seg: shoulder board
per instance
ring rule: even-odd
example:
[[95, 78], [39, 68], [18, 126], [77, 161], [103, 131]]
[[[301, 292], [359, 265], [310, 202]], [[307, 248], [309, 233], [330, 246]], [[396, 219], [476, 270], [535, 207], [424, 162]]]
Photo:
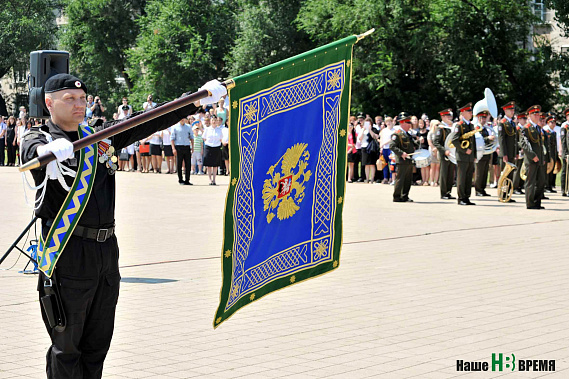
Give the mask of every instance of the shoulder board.
[[529, 127], [532, 125], [528, 123], [524, 125], [524, 128], [529, 129]]
[[401, 133], [401, 129], [400, 131], [399, 129], [394, 132], [398, 134]]
[[520, 125], [516, 125], [516, 129], [519, 131], [521, 129]]
[[501, 122], [503, 123], [507, 123], [509, 121], [505, 118], [503, 118]]
[[465, 124], [464, 123], [464, 122], [465, 121], [461, 120], [456, 124], [461, 125]]

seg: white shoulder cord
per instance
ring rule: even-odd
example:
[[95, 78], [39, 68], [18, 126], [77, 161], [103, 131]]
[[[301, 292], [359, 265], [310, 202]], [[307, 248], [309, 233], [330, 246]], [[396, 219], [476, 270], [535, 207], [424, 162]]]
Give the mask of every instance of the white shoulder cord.
[[[36, 186], [31, 186], [24, 172], [21, 173], [23, 182], [25, 200], [27, 205], [34, 208], [36, 211], [42, 204], [44, 199], [47, 186], [47, 180], [50, 179], [55, 180], [56, 178], [65, 191], [69, 192], [70, 188], [65, 181], [64, 176], [75, 177], [77, 172], [63, 165], [57, 161], [51, 161], [48, 165], [53, 165], [57, 168], [54, 170], [48, 170], [46, 167], [46, 174], [43, 182]], [[40, 196], [31, 205], [28, 200], [26, 186], [33, 191], [41, 190]], [[40, 130], [46, 137], [48, 143], [52, 142], [53, 140], [50, 134]], [[53, 177], [54, 173], [56, 177]]]

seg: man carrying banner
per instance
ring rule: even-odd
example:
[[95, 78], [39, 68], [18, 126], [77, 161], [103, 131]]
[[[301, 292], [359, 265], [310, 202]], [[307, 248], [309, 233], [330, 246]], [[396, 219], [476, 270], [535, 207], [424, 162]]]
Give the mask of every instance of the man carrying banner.
[[[114, 174], [117, 159], [114, 153], [136, 141], [174, 124], [183, 117], [196, 111], [196, 104], [191, 104], [135, 127], [73, 153], [73, 142], [118, 123], [97, 120], [90, 126], [81, 126], [85, 112], [87, 88], [82, 81], [68, 74], [59, 74], [48, 79], [44, 86], [46, 107], [52, 115], [46, 126], [32, 129], [23, 139], [21, 156], [24, 163], [42, 155], [52, 153], [57, 159], [43, 168], [32, 169], [31, 173], [38, 188], [35, 213], [42, 221], [42, 234], [38, 250], [38, 265], [41, 271], [38, 288], [42, 305], [42, 316], [52, 342], [47, 354], [47, 378], [101, 378], [104, 360], [109, 349], [114, 327], [115, 309], [118, 297], [120, 277], [118, 263], [119, 250], [114, 232], [115, 179]], [[227, 91], [218, 81], [211, 81], [202, 86], [213, 95], [201, 100], [202, 105], [216, 102]], [[63, 314], [57, 314], [58, 305], [62, 306]]]
[[405, 112], [401, 112], [397, 118], [399, 125], [392, 137], [390, 148], [396, 157], [397, 172], [397, 176], [395, 180], [393, 202], [414, 202], [408, 197], [412, 180], [414, 162], [409, 154], [412, 154], [418, 146], [418, 141], [408, 133], [411, 126], [411, 116]]

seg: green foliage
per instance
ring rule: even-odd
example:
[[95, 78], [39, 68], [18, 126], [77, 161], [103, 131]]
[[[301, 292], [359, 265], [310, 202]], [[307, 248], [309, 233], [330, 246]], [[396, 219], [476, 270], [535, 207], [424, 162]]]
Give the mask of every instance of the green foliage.
[[308, 34], [298, 30], [295, 21], [303, 0], [241, 0], [236, 11], [235, 20], [237, 27], [237, 34], [235, 38], [235, 42], [226, 59], [230, 68], [229, 71], [232, 76], [237, 76], [270, 64], [296, 55], [316, 47], [314, 43], [310, 41]]
[[[112, 115], [111, 109], [116, 108], [110, 104], [120, 104], [120, 98], [125, 95], [133, 86], [130, 78], [126, 71], [127, 67], [127, 60], [126, 53], [133, 45], [138, 34], [138, 27], [135, 21], [143, 11], [145, 1], [133, 0], [114, 1], [110, 0], [63, 0], [65, 12], [68, 22], [60, 31], [61, 46], [70, 52], [70, 71], [85, 81], [92, 94], [101, 96], [103, 101], [108, 105], [107, 117]], [[116, 78], [123, 78], [118, 82]]]
[[55, 44], [55, 14], [49, 10], [58, 8], [58, 1], [54, 0], [3, 0], [0, 9], [0, 45], [2, 49], [0, 56], [0, 78], [6, 74], [11, 68], [22, 69], [29, 66], [29, 55], [31, 51], [53, 49]]
[[[395, 114], [403, 110], [415, 113], [425, 112], [434, 117], [438, 110], [481, 100], [485, 86], [493, 90], [499, 103], [516, 100], [522, 109], [537, 102], [547, 109], [561, 100], [556, 90], [559, 83], [569, 83], [568, 57], [554, 53], [548, 42], [531, 35], [533, 27], [540, 22], [533, 15], [528, 2], [515, 0], [223, 0], [124, 0], [62, 0], [68, 23], [60, 33], [62, 47], [71, 51], [71, 71], [84, 79], [93, 93], [100, 95], [111, 111], [125, 94], [137, 110], [150, 92], [157, 101], [171, 100], [185, 92], [195, 90], [207, 80], [239, 75], [344, 37], [376, 28], [375, 32], [354, 47], [353, 110], [374, 114]], [[41, 34], [37, 26], [50, 23], [24, 21], [26, 16], [37, 21], [39, 16], [22, 10], [15, 0], [10, 0], [0, 12], [9, 23], [0, 24], [0, 42], [8, 41], [15, 21], [27, 26], [21, 30]], [[558, 20], [569, 31], [569, 1], [548, 0], [551, 7], [556, 7]], [[38, 38], [19, 37], [23, 42], [43, 46], [50, 43], [50, 33], [46, 32]], [[48, 6], [55, 0], [27, 0], [31, 7]], [[14, 60], [0, 55], [0, 71]], [[22, 48], [13, 43], [6, 51], [13, 56], [12, 49]], [[18, 56], [21, 61], [28, 56], [20, 50]], [[54, 18], [44, 11], [41, 17]]]
[[156, 100], [161, 101], [171, 100], [185, 92], [195, 90], [206, 81], [213, 78], [225, 76], [223, 54], [231, 40], [227, 36], [230, 23], [228, 6], [222, 2], [214, 2], [206, 0], [196, 0], [191, 3], [183, 0], [149, 0], [146, 7], [146, 14], [137, 21], [141, 31], [135, 45], [128, 53], [129, 68], [128, 73], [133, 79], [134, 86], [133, 90], [136, 101], [144, 101], [148, 93], [153, 93]]
[[379, 0], [372, 2], [360, 0], [308, 0], [299, 12], [298, 21], [302, 29], [321, 43], [353, 33], [361, 33], [373, 27], [376, 32], [356, 45], [354, 52], [354, 70], [352, 103], [357, 105], [355, 111], [395, 114], [402, 110], [415, 113], [426, 112], [434, 117], [438, 110], [480, 100], [485, 87], [490, 87], [496, 95], [498, 101], [517, 100], [522, 107], [537, 103], [549, 108], [556, 100], [552, 77], [557, 61], [547, 44], [540, 45], [535, 53], [530, 53], [526, 46], [531, 27], [536, 21], [527, 3], [513, 0]]

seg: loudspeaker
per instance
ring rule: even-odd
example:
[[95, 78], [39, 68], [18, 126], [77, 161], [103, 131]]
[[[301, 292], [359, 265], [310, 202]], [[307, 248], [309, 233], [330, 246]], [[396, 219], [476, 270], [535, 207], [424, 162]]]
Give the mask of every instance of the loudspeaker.
[[30, 53], [30, 73], [28, 77], [29, 99], [29, 116], [35, 118], [49, 118], [49, 112], [45, 106], [44, 93], [43, 88], [46, 81], [51, 77], [57, 74], [64, 73], [69, 73], [69, 52], [64, 51], [44, 50], [34, 51]]

